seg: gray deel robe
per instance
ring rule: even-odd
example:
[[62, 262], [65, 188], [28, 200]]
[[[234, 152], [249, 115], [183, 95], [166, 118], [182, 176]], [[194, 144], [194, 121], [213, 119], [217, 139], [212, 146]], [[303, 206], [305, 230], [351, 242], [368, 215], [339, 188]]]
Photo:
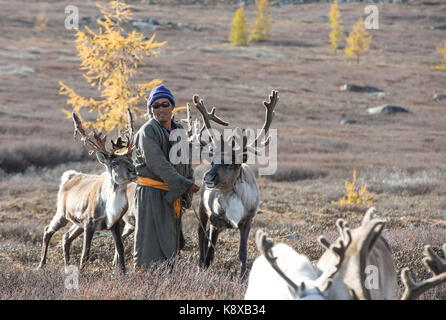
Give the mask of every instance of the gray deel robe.
[[[135, 213], [136, 219], [134, 249], [134, 255], [135, 269], [140, 269], [142, 265], [146, 271], [152, 262], [172, 258], [178, 253], [181, 228], [181, 219], [176, 219], [172, 203], [181, 195], [182, 210], [191, 206], [192, 195], [186, 191], [193, 185], [193, 170], [191, 164], [172, 164], [169, 160], [169, 151], [174, 142], [169, 141], [169, 134], [158, 121], [152, 118], [141, 127], [135, 136], [135, 164], [137, 175], [161, 181], [167, 184], [168, 191], [146, 186], [137, 185], [135, 196]], [[172, 121], [172, 129], [183, 128], [178, 122]]]

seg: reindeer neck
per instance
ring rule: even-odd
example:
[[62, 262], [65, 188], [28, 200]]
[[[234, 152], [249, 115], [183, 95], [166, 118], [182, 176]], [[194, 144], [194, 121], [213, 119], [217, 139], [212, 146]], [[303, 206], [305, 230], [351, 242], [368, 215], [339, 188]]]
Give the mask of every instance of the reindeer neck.
[[105, 182], [104, 182], [102, 195], [104, 200], [106, 204], [105, 208], [106, 220], [106, 226], [109, 230], [122, 216], [126, 212], [128, 208], [128, 201], [126, 192], [127, 190], [127, 184], [120, 185], [116, 183], [114, 183], [109, 174]]

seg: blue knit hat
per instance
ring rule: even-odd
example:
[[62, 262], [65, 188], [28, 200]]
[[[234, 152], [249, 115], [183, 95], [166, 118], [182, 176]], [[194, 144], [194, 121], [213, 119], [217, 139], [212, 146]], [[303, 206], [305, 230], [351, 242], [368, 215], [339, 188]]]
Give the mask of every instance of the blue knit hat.
[[167, 98], [171, 103], [174, 108], [175, 106], [175, 102], [174, 97], [169, 89], [162, 85], [158, 85], [160, 86], [155, 87], [151, 92], [147, 102], [147, 107], [148, 111], [147, 114], [151, 116], [153, 115], [151, 108], [152, 103], [157, 100], [163, 98]]

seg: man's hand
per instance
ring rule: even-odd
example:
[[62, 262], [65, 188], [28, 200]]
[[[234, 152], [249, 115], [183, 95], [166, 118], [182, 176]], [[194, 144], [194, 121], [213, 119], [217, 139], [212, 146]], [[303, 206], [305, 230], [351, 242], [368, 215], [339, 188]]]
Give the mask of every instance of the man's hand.
[[188, 192], [193, 193], [195, 193], [199, 191], [200, 190], [200, 186], [199, 188], [196, 184], [194, 184], [189, 188]]

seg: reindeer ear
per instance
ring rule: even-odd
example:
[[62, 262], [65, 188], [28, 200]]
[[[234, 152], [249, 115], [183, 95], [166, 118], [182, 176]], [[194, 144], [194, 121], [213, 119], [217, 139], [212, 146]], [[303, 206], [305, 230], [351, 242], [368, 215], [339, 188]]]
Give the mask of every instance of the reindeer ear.
[[108, 165], [110, 162], [110, 157], [106, 154], [102, 152], [96, 152], [96, 156], [99, 162], [105, 165]]

